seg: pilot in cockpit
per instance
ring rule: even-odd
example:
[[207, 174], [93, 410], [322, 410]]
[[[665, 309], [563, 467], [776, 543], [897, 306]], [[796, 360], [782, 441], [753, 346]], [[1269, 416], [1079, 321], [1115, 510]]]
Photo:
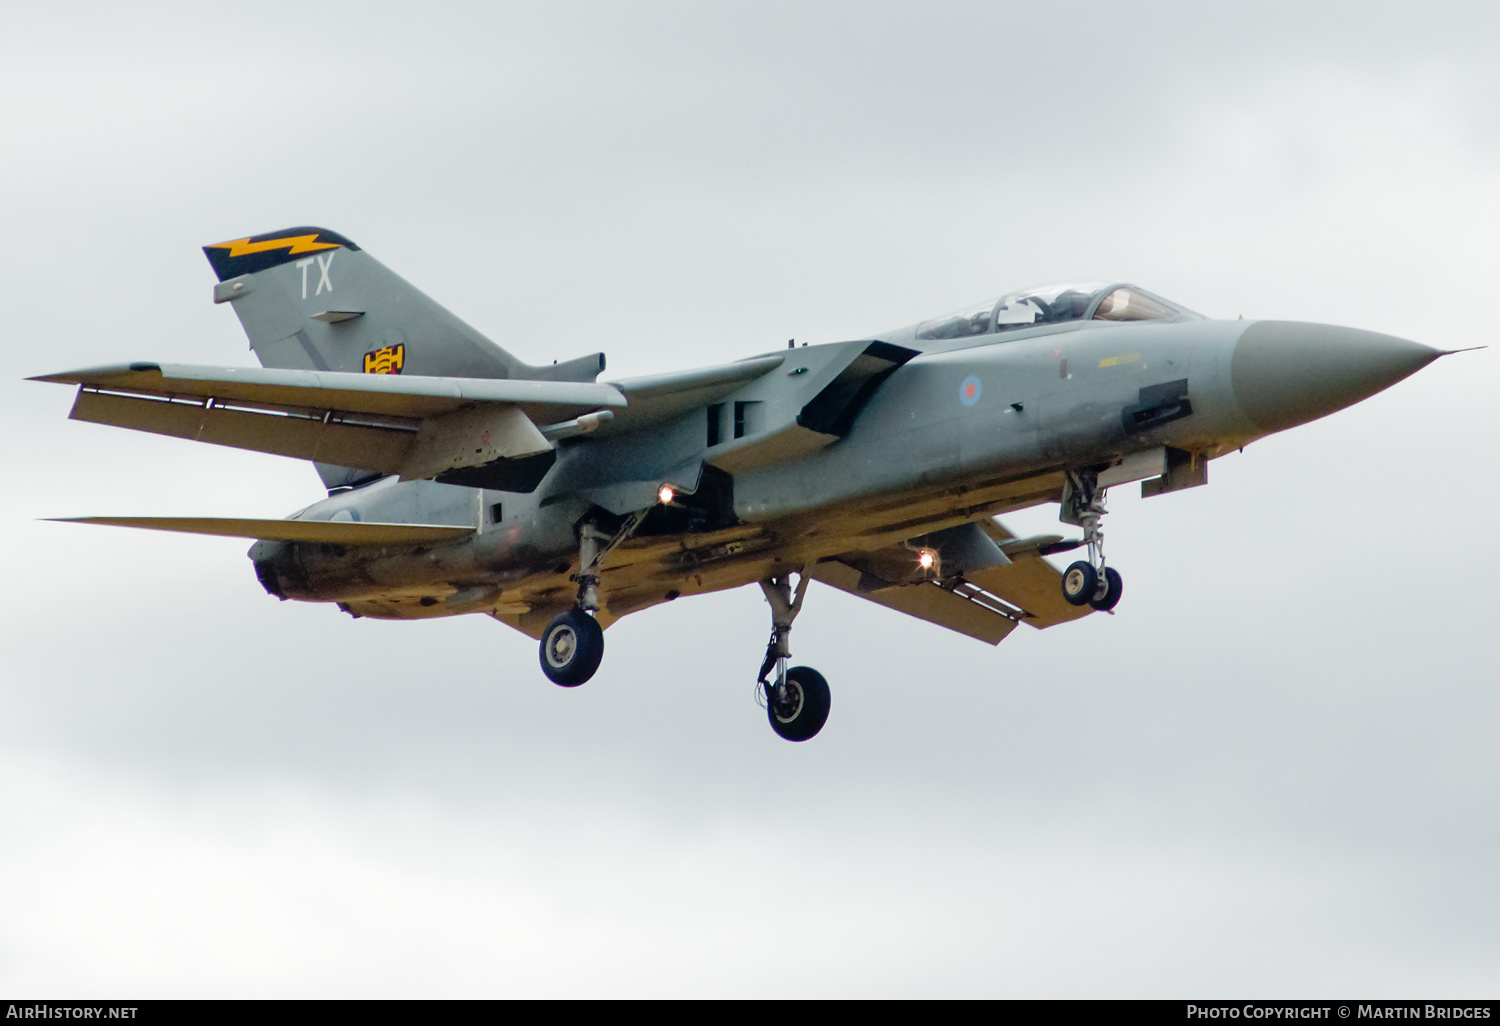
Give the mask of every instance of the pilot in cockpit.
[[943, 340], [964, 338], [993, 332], [1000, 333], [1029, 327], [1079, 321], [1091, 315], [1095, 320], [1116, 321], [1168, 320], [1199, 317], [1194, 313], [1130, 285], [1076, 282], [1065, 285], [1046, 286], [1008, 294], [992, 304], [987, 303], [924, 322], [915, 327], [914, 338], [921, 340]]
[[1034, 308], [1035, 316], [1028, 320], [1017, 319], [1016, 324], [1037, 324], [1060, 323], [1080, 319], [1085, 316], [1093, 293], [1070, 289], [1061, 292], [1049, 302], [1037, 295], [1030, 295], [1013, 305], [1023, 308]]
[[1047, 306], [1035, 297], [1027, 296], [1010, 302], [1002, 302], [995, 314], [995, 322], [996, 330], [1002, 330], [1044, 322]]

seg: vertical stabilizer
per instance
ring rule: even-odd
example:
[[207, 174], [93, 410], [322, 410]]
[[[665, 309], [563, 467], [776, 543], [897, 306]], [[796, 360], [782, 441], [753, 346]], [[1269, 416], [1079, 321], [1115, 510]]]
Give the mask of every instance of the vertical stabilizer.
[[232, 304], [263, 367], [464, 377], [593, 381], [603, 367], [602, 354], [542, 367], [527, 366], [399, 277], [346, 237], [319, 227], [295, 227], [203, 247], [220, 283], [214, 289], [215, 302]]
[[[218, 278], [213, 301], [232, 305], [262, 366], [270, 368], [432, 376], [593, 382], [605, 366], [602, 352], [542, 367], [524, 364], [385, 267], [348, 238], [323, 228], [296, 227], [205, 246], [204, 251]], [[347, 486], [369, 478], [369, 472], [316, 464], [328, 488]]]

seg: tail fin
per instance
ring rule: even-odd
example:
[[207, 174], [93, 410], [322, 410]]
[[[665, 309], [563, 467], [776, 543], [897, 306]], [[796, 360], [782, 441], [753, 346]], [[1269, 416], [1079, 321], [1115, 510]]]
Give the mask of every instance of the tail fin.
[[350, 240], [334, 232], [314, 227], [296, 227], [203, 247], [220, 283], [214, 289], [215, 303], [231, 303], [262, 366], [273, 368], [535, 380], [594, 381], [605, 365], [602, 353], [537, 368], [524, 364], [386, 268]]
[[[297, 227], [203, 247], [220, 283], [214, 288], [215, 303], [231, 303], [261, 364], [267, 368], [462, 377], [594, 382], [606, 363], [602, 352], [540, 368], [524, 364], [390, 271], [346, 237], [317, 227]], [[371, 479], [369, 471], [316, 463], [317, 471], [330, 491]]]

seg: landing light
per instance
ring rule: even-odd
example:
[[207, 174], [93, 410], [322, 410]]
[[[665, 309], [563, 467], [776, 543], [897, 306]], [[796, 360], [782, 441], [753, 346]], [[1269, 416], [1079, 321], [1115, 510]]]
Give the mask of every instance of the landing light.
[[918, 560], [919, 566], [924, 570], [929, 570], [935, 565], [935, 555], [931, 550], [925, 549], [919, 553]]
[[658, 492], [659, 503], [671, 505], [676, 495], [674, 489], [668, 485], [663, 485]]

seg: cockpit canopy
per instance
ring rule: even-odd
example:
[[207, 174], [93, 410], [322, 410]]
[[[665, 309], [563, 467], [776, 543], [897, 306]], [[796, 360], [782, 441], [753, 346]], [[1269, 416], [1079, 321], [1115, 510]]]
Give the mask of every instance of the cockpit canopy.
[[919, 340], [946, 340], [1015, 330], [1040, 325], [1082, 320], [1127, 321], [1201, 319], [1199, 315], [1132, 285], [1116, 283], [1066, 283], [1038, 287], [1010, 293], [998, 299], [924, 322], [917, 327], [915, 338]]

